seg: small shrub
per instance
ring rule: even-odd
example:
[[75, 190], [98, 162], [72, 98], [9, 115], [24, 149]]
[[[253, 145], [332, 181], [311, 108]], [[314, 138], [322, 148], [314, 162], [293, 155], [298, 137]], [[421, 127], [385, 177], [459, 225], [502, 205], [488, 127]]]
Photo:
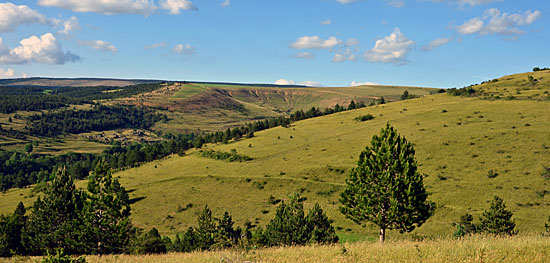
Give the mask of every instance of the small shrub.
[[490, 178], [494, 178], [498, 176], [499, 174], [496, 172], [492, 170], [489, 170], [487, 174], [487, 177]]
[[550, 167], [543, 166], [542, 169], [541, 176], [546, 179], [550, 179]]
[[355, 118], [356, 121], [358, 121], [362, 122], [374, 119], [374, 116], [370, 114], [366, 114], [368, 115], [361, 115]]
[[64, 253], [63, 249], [56, 249], [56, 250], [55, 254], [50, 254], [49, 250], [47, 253], [47, 256], [40, 262], [44, 263], [85, 263], [86, 261], [84, 257], [81, 257], [74, 259]]

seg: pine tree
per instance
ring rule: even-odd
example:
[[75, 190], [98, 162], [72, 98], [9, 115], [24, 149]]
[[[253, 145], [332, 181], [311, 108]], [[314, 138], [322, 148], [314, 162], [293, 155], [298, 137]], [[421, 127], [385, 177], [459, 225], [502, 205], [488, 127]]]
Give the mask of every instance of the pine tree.
[[306, 218], [311, 237], [310, 236], [309, 242], [312, 243], [329, 244], [338, 242], [339, 239], [335, 232], [334, 227], [331, 225], [333, 221], [329, 219], [318, 203], [317, 202], [309, 212]]
[[95, 168], [89, 179], [87, 188], [89, 193], [88, 197], [88, 201], [83, 212], [87, 232], [86, 236], [93, 252], [102, 254], [109, 253], [122, 253], [129, 243], [134, 230], [130, 218], [130, 210], [129, 197], [124, 187], [119, 184], [118, 179], [112, 177], [109, 165], [104, 161], [100, 161]]
[[87, 246], [82, 241], [86, 239], [83, 236], [82, 221], [80, 216], [84, 203], [84, 197], [82, 192], [76, 188], [72, 177], [67, 174], [66, 169], [62, 168], [57, 171], [53, 180], [46, 188], [44, 192], [43, 200], [39, 197], [34, 203], [21, 237], [23, 245], [31, 255], [45, 255], [48, 251], [52, 251], [59, 248], [63, 248], [68, 254], [85, 253], [89, 252]]
[[507, 210], [503, 199], [495, 195], [491, 202], [489, 210], [484, 211], [481, 218], [480, 226], [480, 230], [486, 233], [498, 235], [514, 235], [518, 233], [515, 230], [515, 222], [510, 218], [514, 215], [511, 211]]
[[216, 222], [212, 216], [212, 212], [206, 205], [201, 213], [198, 218], [198, 227], [196, 230], [196, 234], [199, 248], [204, 250], [208, 250], [214, 243], [214, 239], [216, 232]]
[[303, 204], [299, 201], [299, 195], [295, 195], [291, 197], [289, 202], [282, 201], [276, 210], [276, 214], [266, 227], [265, 234], [268, 239], [267, 246], [290, 245], [298, 245], [305, 244], [310, 240], [309, 231], [303, 208]]
[[426, 200], [428, 195], [425, 190], [423, 183], [423, 177], [417, 170], [414, 147], [392, 127], [388, 123], [379, 134], [372, 137], [371, 144], [359, 156], [358, 166], [352, 170], [346, 182], [347, 186], [341, 194], [340, 201], [342, 203], [341, 212], [360, 225], [368, 221], [379, 227], [380, 231], [379, 240], [384, 243], [386, 229], [396, 229], [402, 232], [409, 232], [422, 225], [432, 215], [432, 205]]

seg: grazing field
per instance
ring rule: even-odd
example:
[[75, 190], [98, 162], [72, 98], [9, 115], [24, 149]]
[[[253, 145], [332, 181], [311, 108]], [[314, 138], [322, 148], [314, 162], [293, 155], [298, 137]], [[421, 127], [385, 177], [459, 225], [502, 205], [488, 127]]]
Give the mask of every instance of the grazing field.
[[[280, 200], [297, 191], [307, 198], [304, 207], [309, 208], [317, 201], [333, 220], [337, 231], [345, 239], [355, 240], [376, 236], [375, 229], [368, 227], [364, 230], [343, 217], [338, 210], [338, 197], [348, 173], [355, 164], [359, 154], [370, 141], [371, 136], [388, 122], [395, 126], [402, 135], [415, 144], [420, 172], [426, 174], [425, 181], [431, 200], [437, 203], [435, 215], [409, 236], [450, 236], [454, 229], [452, 225], [462, 214], [471, 213], [477, 219], [495, 194], [501, 196], [513, 212], [520, 234], [540, 233], [549, 214], [547, 208], [550, 204], [547, 169], [550, 164], [550, 139], [547, 135], [550, 117], [547, 113], [550, 102], [526, 100], [488, 100], [458, 97], [441, 94], [355, 110], [297, 122], [288, 128], [280, 127], [256, 133], [256, 137], [224, 145], [206, 145], [210, 149], [225, 152], [235, 149], [237, 153], [252, 157], [253, 161], [232, 163], [202, 157], [191, 149], [184, 157], [176, 155], [116, 174], [133, 197], [133, 220], [137, 226], [147, 229], [155, 226], [163, 235], [173, 235], [195, 224], [198, 212], [207, 204], [213, 209], [215, 217], [227, 210], [233, 215], [238, 226], [248, 220], [255, 224], [265, 224], [273, 217], [276, 206], [266, 201], [272, 196]], [[9, 191], [2, 196], [0, 208], [3, 214], [14, 210], [17, 200], [22, 199], [29, 206], [32, 201], [28, 189]], [[354, 118], [368, 114], [375, 116], [373, 120], [358, 122]], [[397, 238], [398, 233], [389, 233], [389, 239]]]
[[[420, 241], [390, 241], [383, 244], [368, 242], [347, 243], [342, 245], [294, 247], [283, 247], [263, 249], [255, 249], [247, 251], [235, 250], [227, 250], [207, 252], [179, 253], [172, 253], [161, 255], [122, 255], [86, 256], [86, 262], [91, 263], [129, 263], [152, 262], [165, 263], [188, 262], [198, 263], [231, 262], [262, 262], [285, 263], [301, 262], [305, 263], [322, 262], [399, 262], [403, 263], [432, 262], [452, 262], [456, 263], [479, 262], [495, 262], [524, 263], [547, 262], [550, 255], [550, 238], [541, 236], [523, 236], [502, 238], [475, 236], [460, 240], [446, 239], [439, 239]], [[13, 258], [11, 259], [0, 259], [0, 262], [36, 262], [40, 258]]]

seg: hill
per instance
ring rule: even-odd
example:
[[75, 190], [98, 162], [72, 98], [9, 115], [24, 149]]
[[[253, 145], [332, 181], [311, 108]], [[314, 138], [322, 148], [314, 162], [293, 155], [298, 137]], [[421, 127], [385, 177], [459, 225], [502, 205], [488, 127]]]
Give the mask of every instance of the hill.
[[[235, 152], [254, 158], [247, 162], [230, 162], [205, 158], [195, 150], [188, 151], [184, 157], [176, 155], [116, 174], [131, 193], [133, 200], [133, 221], [142, 228], [158, 227], [162, 234], [175, 234], [194, 224], [198, 212], [207, 203], [218, 216], [226, 210], [233, 214], [238, 226], [248, 220], [257, 224], [265, 224], [273, 215], [276, 207], [267, 200], [282, 199], [295, 192], [301, 193], [308, 209], [315, 201], [320, 203], [334, 223], [342, 239], [355, 239], [376, 234], [374, 229], [368, 228], [364, 230], [343, 217], [338, 211], [338, 197], [348, 173], [355, 164], [361, 150], [370, 143], [370, 137], [389, 121], [410, 141], [414, 143], [421, 172], [426, 174], [425, 183], [430, 194], [430, 199], [438, 204], [435, 215], [412, 235], [449, 236], [453, 231], [452, 223], [465, 213], [472, 213], [476, 219], [486, 207], [494, 195], [502, 196], [513, 213], [520, 233], [540, 233], [548, 216], [547, 208], [550, 204], [548, 185], [550, 158], [550, 139], [547, 135], [550, 119], [547, 111], [550, 101], [487, 99], [476, 97], [462, 97], [439, 94], [329, 115], [297, 122], [287, 128], [279, 127], [256, 133], [256, 137], [227, 144], [208, 145], [204, 148], [222, 152]], [[3, 213], [13, 210], [18, 200], [22, 199], [29, 205], [34, 198], [29, 189], [7, 191], [3, 196], [0, 208]], [[373, 120], [363, 122], [355, 121], [356, 117], [367, 114], [375, 116]]]
[[163, 82], [160, 80], [145, 80], [123, 79], [92, 78], [46, 78], [35, 77], [31, 78], [7, 79], [0, 80], [0, 86], [30, 87], [87, 87], [106, 86], [119, 87], [133, 85], [137, 84], [154, 83]]

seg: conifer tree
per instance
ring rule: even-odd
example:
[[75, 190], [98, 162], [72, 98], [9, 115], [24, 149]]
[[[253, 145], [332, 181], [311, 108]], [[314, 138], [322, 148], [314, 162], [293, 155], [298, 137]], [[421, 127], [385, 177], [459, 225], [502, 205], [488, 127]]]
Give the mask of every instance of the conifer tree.
[[89, 178], [88, 185], [88, 201], [83, 212], [87, 232], [86, 236], [89, 242], [93, 253], [120, 253], [126, 248], [129, 243], [134, 230], [130, 218], [130, 210], [129, 197], [124, 187], [120, 185], [118, 179], [112, 177], [109, 165], [104, 161], [100, 161]]
[[21, 243], [21, 234], [26, 221], [26, 217], [25, 214], [26, 210], [22, 202], [20, 202], [12, 215], [8, 216], [0, 216], [0, 257], [8, 257], [14, 254], [19, 255], [24, 255], [24, 248]]
[[500, 235], [514, 235], [518, 233], [515, 230], [515, 222], [510, 218], [514, 215], [511, 211], [507, 210], [503, 199], [495, 195], [491, 202], [489, 210], [484, 211], [481, 218], [480, 227], [481, 231], [491, 234]]
[[297, 245], [306, 244], [309, 240], [309, 232], [303, 209], [303, 205], [299, 200], [298, 195], [293, 195], [288, 202], [283, 201], [277, 208], [275, 217], [272, 219], [266, 227], [265, 234], [268, 239], [267, 246], [290, 245]]
[[396, 229], [402, 232], [409, 232], [422, 225], [432, 215], [432, 206], [427, 200], [427, 195], [423, 183], [423, 177], [417, 170], [414, 147], [392, 127], [388, 123], [385, 128], [381, 129], [380, 134], [372, 137], [371, 144], [359, 156], [358, 166], [352, 170], [346, 182], [347, 186], [341, 194], [340, 201], [342, 203], [341, 212], [354, 221], [359, 224], [370, 222], [379, 227], [380, 231], [379, 240], [384, 243], [386, 230]]
[[45, 189], [43, 199], [39, 197], [34, 203], [22, 235], [22, 242], [28, 253], [32, 255], [44, 255], [49, 251], [54, 251], [55, 249], [62, 248], [69, 254], [84, 253], [88, 252], [87, 247], [83, 242], [84, 238], [83, 236], [82, 221], [80, 216], [84, 203], [84, 197], [82, 192], [76, 188], [72, 177], [67, 174], [66, 169], [62, 168], [57, 171], [53, 180]]
[[204, 250], [208, 250], [214, 243], [214, 239], [216, 232], [217, 227], [216, 226], [216, 222], [212, 216], [212, 212], [206, 205], [201, 213], [198, 218], [198, 227], [196, 230], [196, 234], [199, 248]]
[[331, 225], [333, 221], [329, 219], [318, 203], [316, 203], [312, 209], [308, 213], [306, 220], [310, 233], [310, 237], [309, 242], [312, 243], [329, 244], [338, 242], [339, 239], [335, 232], [334, 227]]

